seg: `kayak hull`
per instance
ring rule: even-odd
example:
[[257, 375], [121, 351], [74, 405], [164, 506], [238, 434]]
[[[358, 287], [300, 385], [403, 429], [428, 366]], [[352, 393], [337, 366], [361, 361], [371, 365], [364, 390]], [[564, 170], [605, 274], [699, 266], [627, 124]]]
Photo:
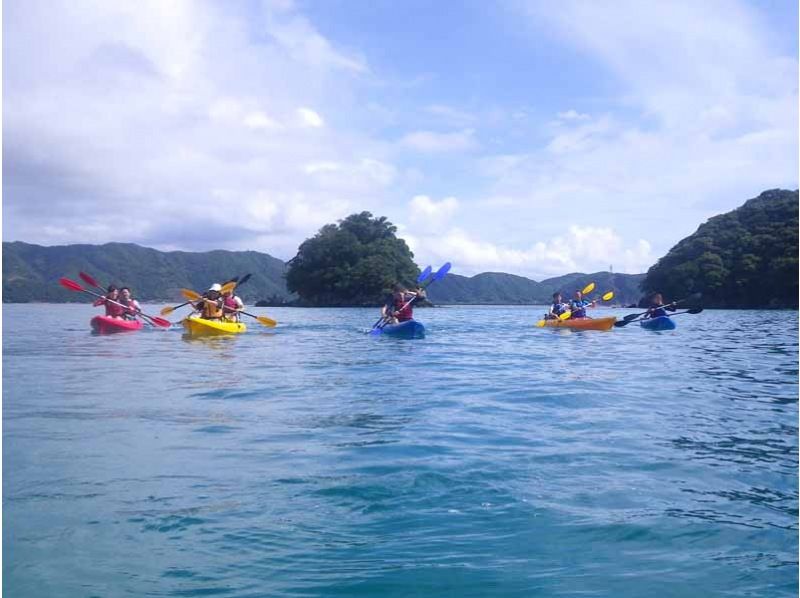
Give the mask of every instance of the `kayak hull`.
[[90, 324], [93, 331], [97, 334], [112, 334], [124, 332], [130, 332], [139, 330], [144, 326], [140, 320], [127, 320], [103, 316], [96, 316], [91, 319]]
[[209, 320], [192, 316], [190, 316], [181, 321], [187, 333], [191, 336], [211, 336], [237, 334], [246, 331], [246, 324], [239, 322], [233, 322], [213, 320]]
[[387, 336], [396, 338], [415, 339], [425, 338], [425, 328], [423, 324], [412, 319], [395, 325], [387, 325], [382, 328], [373, 329], [370, 333], [376, 336]]
[[673, 330], [677, 327], [675, 323], [669, 316], [659, 316], [659, 317], [642, 320], [640, 322], [641, 327], [648, 330], [654, 330], [658, 331]]
[[556, 328], [564, 328], [576, 330], [598, 330], [603, 331], [610, 330], [613, 326], [617, 319], [616, 317], [608, 317], [604, 318], [579, 318], [563, 320], [545, 320], [545, 327]]

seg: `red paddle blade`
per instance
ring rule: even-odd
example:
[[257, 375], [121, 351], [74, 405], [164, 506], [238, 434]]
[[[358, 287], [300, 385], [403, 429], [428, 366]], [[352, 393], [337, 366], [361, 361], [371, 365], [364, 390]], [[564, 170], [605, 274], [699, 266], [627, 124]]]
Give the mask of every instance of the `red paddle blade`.
[[67, 278], [59, 278], [59, 284], [64, 287], [71, 290], [76, 291], [84, 291], [83, 287], [79, 284]]
[[158, 326], [166, 328], [171, 327], [171, 322], [165, 319], [158, 317], [151, 317], [152, 322]]
[[80, 278], [90, 286], [101, 288], [99, 284], [93, 277], [88, 274], [84, 272], [79, 272]]

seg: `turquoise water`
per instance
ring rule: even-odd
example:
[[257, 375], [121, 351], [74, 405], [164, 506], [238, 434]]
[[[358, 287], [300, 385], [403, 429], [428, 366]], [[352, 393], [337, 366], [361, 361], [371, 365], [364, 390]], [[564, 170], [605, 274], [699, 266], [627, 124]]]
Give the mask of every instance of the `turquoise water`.
[[[662, 596], [796, 596], [798, 580], [798, 313], [707, 312], [677, 317], [676, 332], [648, 332], [634, 325], [604, 333], [535, 329], [539, 309], [515, 307], [455, 307], [417, 311], [429, 330], [426, 340], [375, 339], [362, 333], [378, 317], [373, 310], [253, 309], [281, 322], [273, 331], [254, 322], [241, 337], [186, 341], [179, 329], [97, 337], [87, 331], [92, 307], [72, 305], [4, 305], [3, 316], [3, 587], [14, 597], [163, 596]], [[597, 310], [596, 314], [624, 315], [626, 310]]]

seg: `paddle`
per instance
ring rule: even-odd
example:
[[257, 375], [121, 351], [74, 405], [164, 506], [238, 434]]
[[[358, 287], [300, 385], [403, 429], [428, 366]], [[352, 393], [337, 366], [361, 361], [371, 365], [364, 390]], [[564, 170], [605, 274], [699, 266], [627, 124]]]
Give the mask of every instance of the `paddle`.
[[[173, 307], [168, 306], [164, 308], [160, 311], [160, 314], [165, 316], [170, 314], [176, 310], [187, 305], [193, 301], [188, 301]], [[223, 284], [220, 293], [223, 294], [228, 292], [232, 292], [236, 288], [237, 284], [235, 281], [230, 281]], [[181, 292], [185, 297], [186, 295], [184, 291], [194, 292], [187, 289], [182, 289]]]
[[[622, 320], [615, 323], [615, 327], [623, 327], [629, 323], [638, 319], [642, 316], [649, 314], [649, 310], [647, 311], [635, 314], [627, 314]], [[675, 301], [665, 305], [658, 306], [668, 310], [671, 307], [689, 301], [697, 301], [702, 297], [702, 293], [694, 293], [688, 297], [680, 300]], [[689, 312], [681, 312], [684, 313], [691, 313]]]
[[[243, 311], [236, 310], [223, 306], [223, 310], [231, 312], [237, 312], [254, 318], [264, 325], [270, 327], [274, 327], [277, 325], [276, 321], [265, 316], [260, 316]], [[197, 292], [187, 289], [182, 289], [181, 292], [189, 301], [186, 303], [202, 300], [209, 302], [214, 302], [203, 297]]]
[[[418, 284], [421, 284], [421, 289], [424, 289], [437, 280], [444, 278], [451, 268], [451, 263], [447, 262], [429, 279], [425, 280], [432, 270], [429, 265], [420, 275], [417, 280]], [[372, 326], [372, 330], [381, 330], [388, 324], [391, 318], [383, 316]], [[416, 298], [416, 296], [403, 305], [400, 309], [395, 311], [401, 311], [410, 305]]]
[[[102, 295], [95, 293], [84, 288], [76, 282], [66, 278], [60, 278], [59, 283], [66, 288], [73, 291], [81, 291], [94, 296], [105, 299], [105, 301], [115, 304], [128, 310], [127, 306], [115, 301], [108, 299]], [[169, 321], [159, 317], [150, 316], [140, 311], [137, 311], [138, 314], [148, 319], [154, 324], [158, 326], [167, 328], [172, 325]]]

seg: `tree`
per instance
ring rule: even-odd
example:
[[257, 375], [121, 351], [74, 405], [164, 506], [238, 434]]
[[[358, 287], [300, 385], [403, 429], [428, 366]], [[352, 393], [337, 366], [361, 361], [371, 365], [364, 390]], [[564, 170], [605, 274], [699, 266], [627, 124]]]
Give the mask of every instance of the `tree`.
[[301, 244], [296, 255], [289, 263], [286, 279], [288, 289], [299, 295], [303, 303], [316, 306], [356, 306], [379, 305], [396, 281], [410, 286], [419, 274], [419, 270], [413, 261], [413, 255], [404, 241], [396, 237], [396, 228], [384, 217], [375, 218], [369, 211], [349, 216], [338, 223], [323, 226], [316, 235]]

